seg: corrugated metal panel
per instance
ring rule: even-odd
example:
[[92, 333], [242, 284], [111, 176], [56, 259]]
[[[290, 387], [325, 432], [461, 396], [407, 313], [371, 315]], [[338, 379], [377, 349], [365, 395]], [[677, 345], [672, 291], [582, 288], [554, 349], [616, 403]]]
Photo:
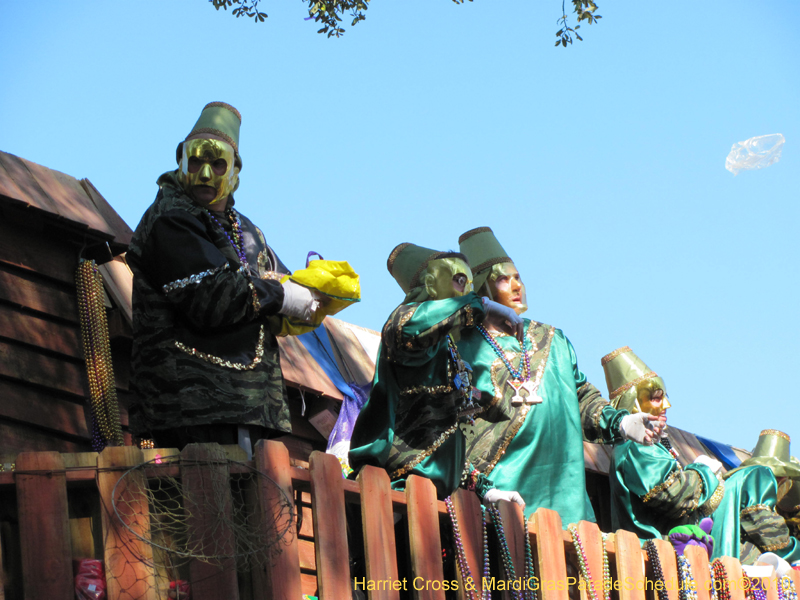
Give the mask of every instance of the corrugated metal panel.
[[130, 240], [132, 233], [130, 229], [102, 196], [89, 184], [85, 187], [76, 179], [66, 174], [45, 167], [5, 152], [0, 152], [0, 193], [13, 201], [56, 215], [70, 222], [73, 226], [88, 229], [105, 237], [126, 245]]
[[[375, 364], [350, 324], [335, 318], [328, 317], [324, 320], [324, 325], [327, 331], [333, 347], [337, 364], [346, 381], [362, 385], [372, 382], [374, 376]], [[380, 336], [373, 331], [371, 335], [378, 339], [376, 343], [380, 344]], [[370, 335], [367, 330], [362, 330], [362, 335]]]
[[300, 340], [293, 336], [278, 338], [282, 372], [287, 384], [338, 400], [343, 400], [342, 394], [334, 385], [317, 362], [310, 356]]

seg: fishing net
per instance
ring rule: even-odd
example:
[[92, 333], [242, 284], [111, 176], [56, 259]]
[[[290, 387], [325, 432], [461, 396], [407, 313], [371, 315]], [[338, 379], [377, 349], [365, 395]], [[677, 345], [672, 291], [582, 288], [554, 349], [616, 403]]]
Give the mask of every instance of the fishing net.
[[[295, 518], [294, 506], [290, 498], [272, 479], [247, 464], [216, 456], [203, 460], [194, 460], [176, 455], [157, 458], [134, 467], [125, 472], [113, 488], [112, 496], [116, 527], [123, 529], [115, 534], [125, 547], [119, 550], [130, 559], [150, 566], [149, 572], [155, 579], [149, 582], [137, 581], [139, 589], [152, 587], [165, 590], [170, 582], [189, 580], [192, 585], [197, 584], [198, 572], [216, 576], [223, 571], [244, 573], [263, 568], [281, 549], [282, 543], [288, 543]], [[131, 578], [121, 571], [119, 577], [121, 587], [129, 587], [122, 580]]]

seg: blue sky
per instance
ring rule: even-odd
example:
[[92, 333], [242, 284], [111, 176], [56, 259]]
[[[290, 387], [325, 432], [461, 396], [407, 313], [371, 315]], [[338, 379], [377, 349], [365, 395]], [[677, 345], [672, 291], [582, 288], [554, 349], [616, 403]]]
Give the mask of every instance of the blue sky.
[[[492, 226], [528, 285], [529, 317], [562, 328], [576, 347], [582, 370], [605, 393], [600, 357], [626, 344], [667, 381], [673, 425], [750, 450], [762, 428], [782, 428], [800, 444], [800, 424], [793, 381], [800, 361], [797, 240], [800, 119], [800, 37], [793, 0], [652, 3], [600, 1], [601, 23], [580, 28], [585, 41], [554, 49], [558, 0], [479, 0], [459, 6], [448, 0], [372, 0], [365, 20], [338, 40], [317, 35], [300, 0], [262, 0], [269, 19], [260, 25], [217, 11], [204, 0], [47, 2], [7, 2], [0, 20], [0, 149], [94, 183], [133, 229], [155, 195], [157, 175], [175, 167], [174, 151], [208, 101], [225, 100], [242, 111], [241, 153], [244, 163], [236, 206], [260, 226], [288, 267], [300, 268], [309, 249], [351, 264], [361, 274], [363, 302], [339, 316], [376, 330], [403, 296], [384, 266], [391, 248], [404, 240], [439, 249], [456, 248], [459, 234], [476, 226]], [[772, 132], [786, 137], [782, 160], [764, 170], [731, 175], [723, 166], [732, 143]]]

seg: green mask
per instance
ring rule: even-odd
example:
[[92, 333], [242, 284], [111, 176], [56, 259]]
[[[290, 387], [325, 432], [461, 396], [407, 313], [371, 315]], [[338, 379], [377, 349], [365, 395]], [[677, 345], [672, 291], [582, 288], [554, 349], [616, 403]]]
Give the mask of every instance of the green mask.
[[433, 300], [438, 300], [466, 295], [473, 290], [473, 275], [469, 266], [461, 259], [451, 257], [433, 260], [428, 263], [425, 274], [422, 279], [428, 295]]

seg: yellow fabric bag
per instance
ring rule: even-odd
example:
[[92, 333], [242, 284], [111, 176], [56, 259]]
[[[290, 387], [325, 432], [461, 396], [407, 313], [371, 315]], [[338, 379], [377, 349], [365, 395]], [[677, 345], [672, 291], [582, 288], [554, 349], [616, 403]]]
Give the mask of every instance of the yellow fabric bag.
[[306, 268], [294, 272], [281, 278], [281, 283], [290, 280], [298, 284], [320, 293], [323, 297], [320, 301], [321, 306], [316, 313], [314, 321], [310, 323], [283, 317], [279, 336], [292, 335], [299, 335], [315, 329], [320, 325], [325, 317], [334, 315], [356, 302], [360, 302], [360, 287], [359, 276], [346, 261], [338, 261], [324, 260], [320, 256], [320, 260], [307, 261]]

